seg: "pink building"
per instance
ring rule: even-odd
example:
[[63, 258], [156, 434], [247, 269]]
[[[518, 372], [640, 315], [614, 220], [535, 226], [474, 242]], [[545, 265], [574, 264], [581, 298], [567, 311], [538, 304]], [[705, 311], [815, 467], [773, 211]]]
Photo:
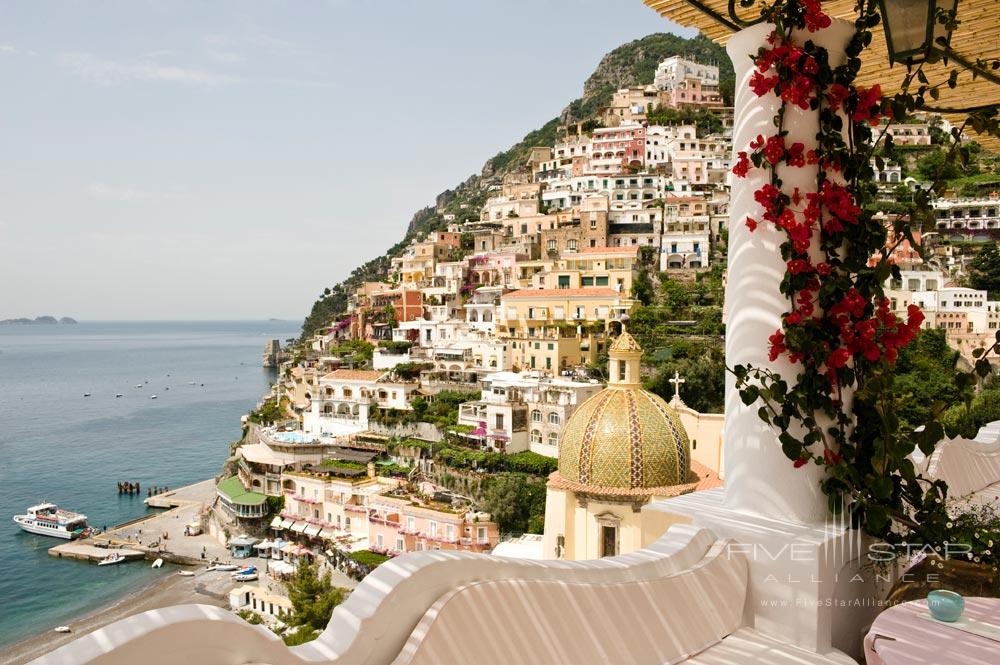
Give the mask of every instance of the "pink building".
[[592, 136], [589, 174], [615, 174], [624, 172], [630, 169], [641, 169], [645, 164], [646, 126], [633, 123], [615, 127], [595, 129]]
[[454, 509], [449, 505], [435, 502], [426, 497], [401, 491], [372, 497], [369, 501], [369, 547], [372, 551], [394, 555], [407, 552], [430, 550], [458, 550], [484, 553], [491, 551], [499, 541], [499, 526], [491, 520], [489, 514], [471, 510]]
[[676, 108], [686, 106], [695, 106], [711, 108], [720, 108], [724, 105], [717, 85], [704, 85], [698, 78], [687, 78], [680, 84], [674, 87], [669, 91], [670, 97], [670, 105]]

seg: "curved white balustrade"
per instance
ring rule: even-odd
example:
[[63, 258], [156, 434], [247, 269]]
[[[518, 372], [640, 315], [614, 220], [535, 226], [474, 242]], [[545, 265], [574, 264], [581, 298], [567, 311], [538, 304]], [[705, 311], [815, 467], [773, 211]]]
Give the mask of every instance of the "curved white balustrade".
[[954, 500], [957, 506], [981, 505], [1000, 501], [1000, 421], [987, 424], [980, 429], [975, 439], [955, 438], [941, 442], [933, 454], [922, 465], [928, 476], [946, 481], [949, 488], [949, 499]]
[[[676, 524], [664, 537], [645, 550], [618, 557], [587, 562], [527, 561], [457, 552], [422, 552], [401, 556], [379, 567], [336, 609], [326, 630], [314, 642], [290, 649], [266, 628], [251, 626], [225, 609], [200, 605], [186, 605], [150, 611], [122, 620], [81, 638], [34, 662], [38, 665], [94, 665], [191, 663], [201, 665], [244, 665], [250, 663], [296, 665], [304, 663], [387, 664], [416, 643], [410, 636], [419, 622], [425, 631], [436, 603], [458, 591], [480, 583], [505, 583], [513, 594], [495, 602], [512, 608], [525, 600], [520, 591], [557, 585], [570, 598], [577, 597], [574, 588], [581, 588], [582, 597], [619, 597], [629, 588], [636, 602], [654, 592], [691, 585], [715, 592], [698, 600], [705, 615], [731, 617], [732, 611], [716, 607], [717, 600], [739, 607], [736, 624], [720, 623], [716, 642], [738, 626], [746, 596], [746, 565], [740, 556], [729, 557], [724, 546], [707, 530]], [[494, 634], [505, 634], [503, 644], [520, 641], [526, 618], [522, 615]], [[668, 593], [655, 593], [657, 605], [676, 608], [677, 617], [683, 617], [694, 597], [675, 604]], [[660, 625], [659, 634], [649, 634], [649, 640], [669, 643], [668, 624]], [[666, 582], [696, 576], [699, 582]], [[633, 621], [627, 614], [618, 613], [617, 621]], [[447, 631], [452, 618], [439, 626]], [[496, 639], [480, 633], [475, 639]], [[650, 621], [664, 618], [654, 613]]]

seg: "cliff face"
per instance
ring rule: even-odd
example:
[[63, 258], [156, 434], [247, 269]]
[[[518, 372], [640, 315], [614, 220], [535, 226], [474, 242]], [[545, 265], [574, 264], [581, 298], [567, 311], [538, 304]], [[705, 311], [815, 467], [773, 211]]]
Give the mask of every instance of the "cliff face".
[[487, 197], [486, 189], [490, 184], [499, 183], [503, 176], [523, 167], [531, 147], [554, 144], [560, 125], [593, 119], [601, 108], [609, 103], [614, 92], [621, 87], [652, 84], [657, 65], [665, 58], [674, 55], [683, 55], [701, 62], [718, 64], [720, 68], [720, 87], [727, 104], [731, 104], [734, 78], [732, 66], [722, 47], [701, 36], [689, 39], [666, 33], [657, 33], [623, 45], [606, 54], [584, 84], [583, 95], [569, 104], [560, 115], [528, 134], [517, 143], [487, 160], [480, 172], [472, 175], [454, 188], [446, 190], [435, 197], [435, 204], [417, 211], [407, 225], [404, 237], [385, 254], [356, 268], [347, 279], [326, 291], [314, 304], [312, 310], [303, 323], [302, 334], [303, 339], [328, 325], [346, 309], [348, 294], [363, 282], [384, 279], [390, 264], [389, 259], [401, 253], [411, 239], [446, 227], [444, 215], [453, 214], [458, 222], [476, 218]]

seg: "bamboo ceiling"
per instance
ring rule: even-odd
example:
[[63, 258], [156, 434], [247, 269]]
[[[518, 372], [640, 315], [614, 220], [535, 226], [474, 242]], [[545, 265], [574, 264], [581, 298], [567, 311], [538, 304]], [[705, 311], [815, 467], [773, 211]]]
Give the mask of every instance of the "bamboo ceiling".
[[[1000, 0], [959, 0], [957, 14], [960, 25], [952, 34], [951, 49], [972, 63], [978, 58], [990, 60], [1000, 58]], [[927, 103], [938, 108], [966, 108], [1000, 103], [1000, 85], [982, 78], [973, 79], [970, 72], [952, 62], [923, 65], [931, 85], [946, 82], [951, 70], [957, 68], [960, 72], [956, 89], [941, 84], [939, 100], [928, 99]], [[863, 54], [863, 65], [858, 81], [858, 85], [867, 86], [879, 83], [887, 96], [900, 89], [906, 73], [906, 66], [898, 63], [890, 68], [883, 30], [878, 26], [874, 31], [872, 44]], [[727, 41], [733, 30], [684, 0], [643, 0], [645, 4], [664, 17], [685, 27], [697, 28], [708, 37], [721, 44]], [[856, 0], [827, 0], [822, 3], [824, 11], [832, 17], [854, 21]], [[729, 0], [697, 0], [727, 20]], [[977, 136], [969, 134], [993, 152], [1000, 152], [1000, 140], [986, 136]], [[747, 22], [758, 15], [760, 4], [748, 9], [737, 9], [737, 14]], [[945, 114], [951, 122], [960, 125], [965, 118], [960, 114]]]

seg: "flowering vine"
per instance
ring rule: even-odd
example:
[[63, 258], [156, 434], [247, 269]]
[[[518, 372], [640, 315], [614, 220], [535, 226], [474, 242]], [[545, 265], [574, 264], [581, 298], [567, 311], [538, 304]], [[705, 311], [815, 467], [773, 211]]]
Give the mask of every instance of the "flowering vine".
[[[783, 232], [780, 253], [787, 266], [780, 288], [790, 303], [779, 327], [768, 339], [770, 361], [785, 358], [797, 371], [793, 382], [766, 367], [739, 365], [733, 368], [744, 404], [761, 403], [757, 415], [777, 429], [782, 450], [796, 468], [815, 463], [826, 469], [821, 484], [832, 512], [848, 511], [852, 525], [894, 543], [915, 536], [932, 543], [946, 540], [950, 521], [944, 506], [948, 490], [943, 482], [922, 478], [908, 457], [915, 444], [928, 455], [945, 433], [936, 420], [917, 430], [904, 430], [893, 410], [892, 384], [898, 352], [913, 341], [925, 317], [918, 306], [910, 305], [903, 319], [895, 315], [882, 287], [890, 277], [900, 277], [886, 250], [887, 227], [863, 207], [876, 196], [871, 160], [877, 140], [872, 129], [921, 105], [905, 92], [887, 100], [877, 84], [867, 89], [855, 84], [861, 63], [859, 55], [871, 40], [871, 30], [880, 20], [873, 1], [860, 0], [855, 33], [847, 47], [843, 65], [831, 65], [827, 51], [812, 41], [812, 33], [832, 25], [819, 0], [783, 0], [764, 9], [763, 17], [775, 26], [766, 43], [752, 58], [755, 67], [748, 84], [757, 96], [774, 95], [780, 99], [772, 136], [759, 135], [737, 154], [732, 172], [742, 178], [756, 168], [770, 175], [753, 196], [762, 211], [758, 217], [742, 220], [752, 233], [763, 225]], [[789, 139], [784, 119], [788, 108], [816, 111], [820, 119], [814, 149]], [[806, 189], [788, 187], [779, 176], [779, 170], [815, 168], [815, 183]], [[894, 235], [916, 246], [907, 222], [900, 222]], [[965, 374], [959, 383], [968, 386], [976, 380]], [[981, 363], [976, 371], [988, 373]]]

